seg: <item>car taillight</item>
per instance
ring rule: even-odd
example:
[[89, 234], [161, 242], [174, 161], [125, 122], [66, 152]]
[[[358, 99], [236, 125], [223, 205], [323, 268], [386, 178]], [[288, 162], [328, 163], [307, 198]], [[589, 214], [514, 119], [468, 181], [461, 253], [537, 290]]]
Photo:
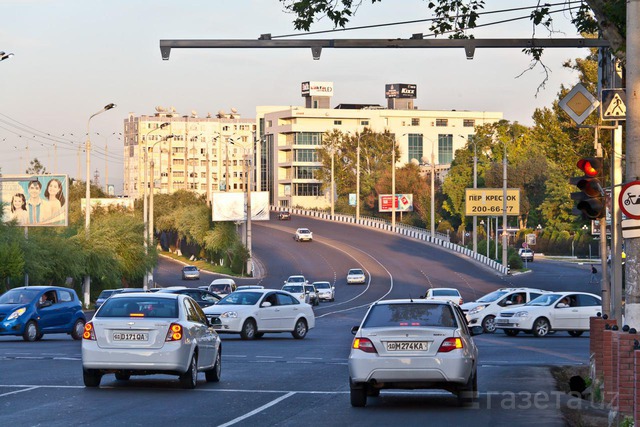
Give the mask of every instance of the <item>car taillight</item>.
[[181, 325], [176, 323], [171, 323], [167, 336], [165, 340], [166, 342], [173, 341], [179, 341], [182, 339], [183, 333], [183, 329]]
[[352, 348], [360, 350], [369, 353], [377, 353], [377, 352], [373, 344], [369, 339], [365, 338], [355, 338], [353, 342]]
[[87, 322], [84, 327], [83, 338], [83, 339], [88, 340], [96, 340], [96, 339], [92, 322]]
[[446, 338], [442, 343], [438, 351], [439, 352], [449, 352], [456, 349], [462, 349], [463, 347], [463, 343], [460, 337], [450, 337], [450, 338]]

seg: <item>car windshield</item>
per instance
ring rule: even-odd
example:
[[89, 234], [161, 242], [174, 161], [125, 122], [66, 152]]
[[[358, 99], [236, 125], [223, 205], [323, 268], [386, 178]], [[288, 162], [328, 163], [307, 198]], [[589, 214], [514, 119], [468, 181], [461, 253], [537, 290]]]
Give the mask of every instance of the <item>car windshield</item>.
[[509, 292], [505, 291], [499, 291], [499, 290], [490, 293], [482, 297], [475, 302], [482, 303], [488, 303], [493, 302], [499, 299], [503, 296]]
[[303, 277], [297, 276], [292, 276], [286, 281], [289, 283], [302, 283], [305, 281]]
[[305, 234], [310, 233], [310, 230], [306, 229], [299, 229], [298, 232], [302, 234]]
[[281, 288], [284, 290], [291, 293], [302, 293], [305, 291], [304, 290], [303, 286], [299, 285], [288, 285]]
[[0, 304], [24, 304], [30, 302], [37, 297], [40, 292], [39, 290], [29, 289], [13, 289], [8, 291], [0, 297]]
[[384, 327], [447, 327], [447, 328], [456, 327], [455, 319], [452, 310], [448, 305], [434, 304], [399, 303], [397, 304], [382, 304], [374, 305], [369, 312], [363, 324], [363, 328]]
[[124, 298], [108, 298], [96, 313], [94, 317], [101, 318], [129, 317], [158, 318], [178, 318], [178, 300], [174, 299], [147, 297], [126, 297]]
[[193, 266], [187, 266], [182, 269], [185, 271], [197, 271], [197, 267]]
[[432, 296], [458, 296], [460, 295], [458, 291], [454, 289], [440, 289], [438, 290], [433, 290]]
[[229, 293], [230, 289], [230, 286], [225, 284], [216, 284], [214, 285], [210, 285], [209, 288], [210, 291], [218, 293]]
[[255, 305], [263, 294], [258, 292], [233, 292], [221, 300], [217, 305]]
[[364, 274], [362, 269], [353, 269], [351, 270], [350, 270], [348, 274], [351, 275], [360, 275]]
[[314, 284], [317, 290], [318, 289], [330, 289], [330, 284], [327, 282], [320, 282]]
[[103, 290], [98, 297], [98, 299], [106, 299], [113, 295], [115, 292], [115, 290]]
[[559, 294], [544, 294], [530, 301], [529, 303], [525, 304], [525, 306], [549, 306], [551, 305], [560, 298], [563, 296]]

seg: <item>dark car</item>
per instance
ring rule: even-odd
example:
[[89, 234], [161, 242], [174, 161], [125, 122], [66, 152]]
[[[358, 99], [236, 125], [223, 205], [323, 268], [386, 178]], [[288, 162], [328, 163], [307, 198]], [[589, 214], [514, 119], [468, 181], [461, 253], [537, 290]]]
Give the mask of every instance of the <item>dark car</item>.
[[278, 214], [278, 219], [281, 220], [289, 220], [291, 219], [291, 215], [289, 211], [280, 211]]
[[122, 289], [104, 289], [100, 294], [96, 300], [95, 305], [95, 309], [97, 310], [104, 302], [104, 301], [113, 295], [122, 292]]
[[81, 340], [86, 320], [79, 298], [73, 289], [51, 286], [30, 286], [11, 289], [0, 297], [0, 335], [13, 335], [18, 336], [22, 335], [23, 339], [30, 342], [40, 340], [44, 334], [53, 333], [68, 333], [76, 340]]
[[194, 299], [198, 304], [202, 308], [217, 304], [222, 298], [222, 297], [213, 292], [205, 290], [194, 288], [188, 288], [165, 288], [158, 291], [160, 293], [167, 293], [184, 294], [188, 295]]

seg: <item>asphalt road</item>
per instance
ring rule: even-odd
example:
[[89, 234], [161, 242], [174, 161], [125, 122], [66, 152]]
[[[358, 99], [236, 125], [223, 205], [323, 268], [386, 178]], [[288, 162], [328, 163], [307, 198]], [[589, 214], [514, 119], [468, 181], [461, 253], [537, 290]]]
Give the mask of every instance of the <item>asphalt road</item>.
[[[589, 277], [585, 267], [535, 260], [531, 273], [503, 278], [485, 267], [468, 261], [463, 256], [402, 237], [358, 227], [295, 217], [290, 221], [254, 222], [253, 241], [254, 253], [265, 267], [264, 278], [238, 280], [278, 289], [290, 274], [303, 274], [310, 280], [329, 280], [336, 285], [336, 301], [316, 306], [317, 325], [304, 340], [294, 340], [290, 334], [268, 334], [261, 340], [245, 341], [234, 335], [223, 335], [223, 366], [221, 383], [206, 383], [202, 373], [196, 390], [182, 390], [174, 376], [133, 377], [129, 382], [118, 381], [112, 376], [104, 377], [100, 389], [85, 389], [82, 384], [80, 343], [65, 335], [51, 335], [38, 342], [28, 344], [18, 337], [0, 337], [0, 416], [3, 425], [19, 426], [46, 425], [165, 425], [172, 423], [190, 425], [293, 426], [426, 425], [565, 425], [559, 409], [562, 398], [556, 393], [547, 366], [552, 365], [579, 365], [588, 363], [588, 334], [576, 339], [560, 332], [540, 339], [527, 335], [508, 337], [501, 333], [475, 337], [480, 352], [479, 371], [480, 400], [476, 406], [465, 408], [458, 407], [454, 396], [444, 391], [383, 391], [380, 397], [369, 400], [366, 408], [352, 408], [349, 403], [347, 359], [352, 338], [351, 326], [359, 324], [369, 303], [382, 298], [418, 298], [430, 286], [458, 287], [466, 300], [471, 300], [501, 286], [533, 286], [545, 289], [583, 289]], [[183, 282], [180, 278], [180, 265], [163, 259], [156, 272], [156, 281], [164, 286], [186, 284], [190, 286], [205, 284], [216, 276], [203, 273], [201, 281]], [[372, 278], [366, 285], [346, 285], [345, 278], [348, 268], [363, 267]], [[314, 233], [314, 241], [309, 243], [294, 242], [293, 231], [300, 226], [309, 227]]]

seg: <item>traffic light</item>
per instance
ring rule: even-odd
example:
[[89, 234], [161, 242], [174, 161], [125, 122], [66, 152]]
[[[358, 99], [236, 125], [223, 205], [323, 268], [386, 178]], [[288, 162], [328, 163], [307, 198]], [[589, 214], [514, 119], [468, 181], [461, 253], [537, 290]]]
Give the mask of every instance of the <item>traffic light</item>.
[[576, 185], [580, 191], [571, 194], [571, 198], [577, 201], [577, 205], [574, 209], [573, 213], [577, 215], [581, 215], [586, 219], [598, 219], [604, 217], [606, 213], [605, 194], [602, 186], [603, 178], [603, 158], [588, 157], [580, 159], [577, 163], [577, 167], [583, 172], [583, 176], [574, 177], [570, 179], [570, 183]]

